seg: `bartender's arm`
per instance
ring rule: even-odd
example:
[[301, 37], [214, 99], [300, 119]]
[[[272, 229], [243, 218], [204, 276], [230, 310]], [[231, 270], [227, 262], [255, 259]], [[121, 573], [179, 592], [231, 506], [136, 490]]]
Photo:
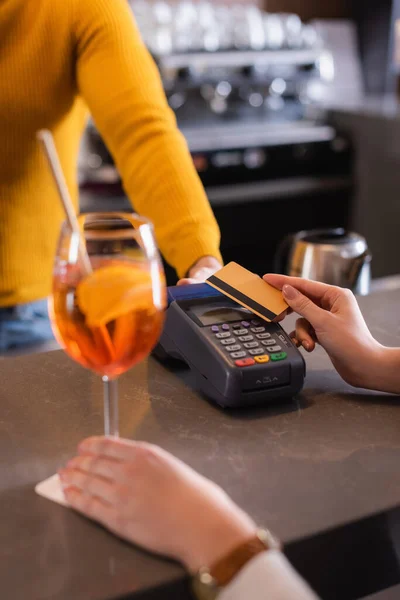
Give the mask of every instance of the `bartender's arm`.
[[161, 251], [168, 263], [175, 268], [180, 278], [188, 278], [192, 281], [204, 279], [219, 268], [222, 261], [219, 250], [220, 235], [219, 229], [183, 137], [177, 127], [174, 115], [168, 105], [158, 71], [141, 39], [127, 0], [71, 0], [73, 8], [73, 30], [75, 34], [76, 74], [78, 88], [88, 105], [97, 127], [111, 152], [123, 181], [124, 187], [136, 211], [147, 217], [154, 223], [156, 236]]
[[[316, 600], [314, 593], [294, 570], [281, 552], [271, 545], [258, 543], [256, 524], [220, 488], [162, 449], [149, 444], [109, 438], [91, 438], [80, 444], [78, 454], [60, 473], [66, 498], [74, 509], [99, 522], [115, 534], [147, 549], [173, 558], [181, 562], [193, 574], [206, 567], [219, 584], [218, 600]], [[193, 583], [199, 598], [212, 598], [207, 587], [203, 589], [199, 576], [194, 576]]]

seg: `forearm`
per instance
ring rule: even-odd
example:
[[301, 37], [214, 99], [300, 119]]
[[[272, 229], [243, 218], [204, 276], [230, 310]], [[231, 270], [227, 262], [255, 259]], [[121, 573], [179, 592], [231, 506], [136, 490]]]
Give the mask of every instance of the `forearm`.
[[74, 0], [75, 13], [74, 26], [76, 42], [78, 88], [84, 97], [100, 132], [114, 158], [126, 190], [135, 210], [146, 216], [154, 223], [157, 241], [166, 260], [183, 276], [201, 256], [213, 256], [219, 260], [219, 229], [182, 134], [177, 128], [174, 116], [168, 105], [157, 68], [141, 40], [126, 0]]
[[391, 393], [400, 395], [400, 348], [391, 348], [378, 345], [373, 354], [372, 360], [368, 368], [365, 372], [365, 385], [361, 386], [369, 389]]
[[126, 171], [125, 186], [128, 194], [134, 204], [135, 210], [151, 219], [155, 226], [157, 240], [164, 256], [169, 263], [176, 268], [179, 276], [185, 276], [191, 267], [202, 257], [210, 256], [222, 262], [219, 250], [220, 232], [201, 183], [195, 170], [185, 142], [175, 126], [170, 126], [152, 136], [147, 137], [128, 152], [131, 157], [130, 170]]

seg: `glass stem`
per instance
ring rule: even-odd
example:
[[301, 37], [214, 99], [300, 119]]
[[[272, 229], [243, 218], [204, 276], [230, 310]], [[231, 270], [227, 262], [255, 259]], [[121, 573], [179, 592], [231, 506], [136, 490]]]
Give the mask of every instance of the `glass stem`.
[[119, 437], [119, 427], [118, 404], [118, 383], [116, 379], [111, 379], [107, 376], [103, 376], [102, 378], [104, 386], [104, 432], [105, 436]]

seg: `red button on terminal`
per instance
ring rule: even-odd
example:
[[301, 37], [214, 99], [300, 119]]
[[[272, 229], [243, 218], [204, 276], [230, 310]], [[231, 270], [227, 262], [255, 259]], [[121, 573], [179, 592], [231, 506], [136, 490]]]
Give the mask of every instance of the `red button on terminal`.
[[250, 358], [246, 358], [244, 359], [236, 360], [235, 363], [236, 366], [241, 367], [246, 367], [254, 365], [255, 363], [254, 359]]

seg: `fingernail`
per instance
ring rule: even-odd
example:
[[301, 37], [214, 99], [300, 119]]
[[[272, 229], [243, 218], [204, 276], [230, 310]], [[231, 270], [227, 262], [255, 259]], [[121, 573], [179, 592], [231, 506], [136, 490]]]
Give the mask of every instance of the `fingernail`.
[[296, 289], [289, 285], [284, 285], [282, 291], [283, 295], [289, 300], [293, 300], [297, 297], [299, 292]]
[[302, 345], [303, 345], [303, 346], [308, 352], [311, 348], [311, 346], [309, 342], [308, 341], [304, 341]]

